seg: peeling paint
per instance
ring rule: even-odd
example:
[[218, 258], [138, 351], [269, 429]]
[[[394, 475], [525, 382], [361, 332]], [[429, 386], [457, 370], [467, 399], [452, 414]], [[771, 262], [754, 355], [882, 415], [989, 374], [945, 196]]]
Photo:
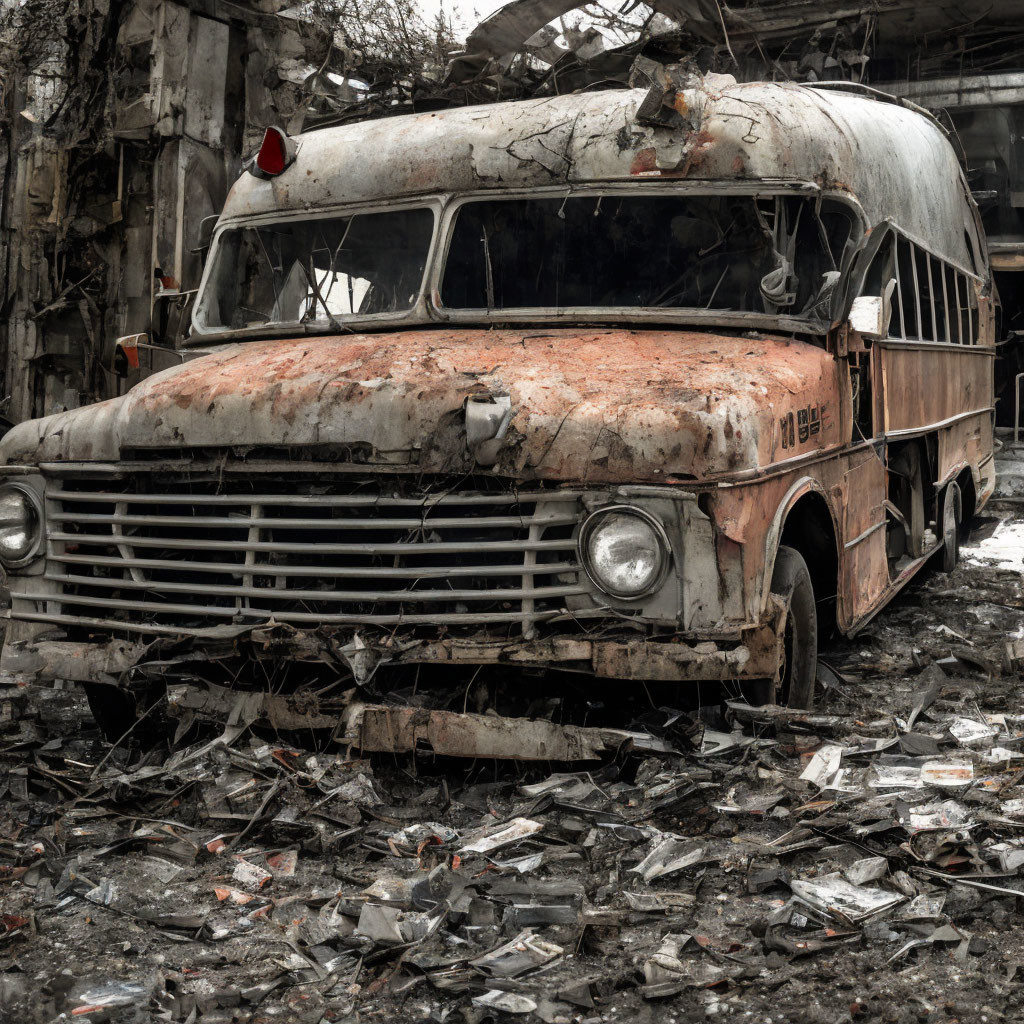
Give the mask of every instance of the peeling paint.
[[120, 399], [15, 427], [0, 443], [0, 455], [10, 464], [63, 460], [117, 460], [125, 451], [237, 446], [364, 445], [425, 472], [453, 472], [473, 468], [464, 440], [448, 441], [444, 424], [451, 422], [460, 435], [466, 400], [480, 394], [508, 394], [513, 410], [508, 432], [497, 450], [496, 471], [523, 478], [596, 482], [661, 482], [669, 474], [699, 480], [769, 465], [775, 458], [778, 408], [816, 402], [829, 410], [820, 432], [795, 449], [804, 453], [840, 444], [839, 380], [835, 357], [814, 344], [783, 338], [742, 338], [686, 331], [570, 330], [494, 330], [455, 329], [249, 343], [225, 348], [149, 378]]

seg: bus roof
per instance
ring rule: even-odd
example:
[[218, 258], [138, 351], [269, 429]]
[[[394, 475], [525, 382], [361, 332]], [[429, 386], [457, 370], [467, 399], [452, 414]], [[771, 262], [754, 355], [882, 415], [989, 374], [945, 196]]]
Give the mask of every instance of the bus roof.
[[225, 218], [315, 210], [437, 193], [466, 193], [484, 190], [663, 180], [744, 188], [747, 184], [813, 183], [827, 191], [842, 191], [858, 201], [871, 228], [888, 219], [933, 251], [972, 270], [981, 252], [965, 179], [955, 153], [940, 127], [929, 117], [899, 105], [856, 94], [785, 83], [736, 84], [727, 76], [707, 76], [697, 87], [677, 94], [678, 123], [672, 127], [651, 126], [635, 119], [646, 90], [610, 90], [385, 118], [316, 131], [300, 137], [296, 162], [278, 177], [266, 181], [244, 172], [232, 188], [223, 212]]

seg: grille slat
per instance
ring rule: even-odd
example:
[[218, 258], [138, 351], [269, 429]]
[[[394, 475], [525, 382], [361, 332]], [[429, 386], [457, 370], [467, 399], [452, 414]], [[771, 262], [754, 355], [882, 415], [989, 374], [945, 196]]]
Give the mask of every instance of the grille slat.
[[324, 530], [343, 528], [347, 530], [390, 530], [414, 532], [425, 529], [464, 529], [470, 526], [475, 529], [500, 529], [507, 528], [526, 529], [535, 524], [543, 526], [569, 525], [575, 522], [575, 516], [554, 516], [535, 518], [494, 517], [474, 519], [469, 523], [464, 519], [339, 519], [295, 519], [240, 516], [236, 518], [201, 516], [151, 516], [113, 515], [57, 512], [48, 517], [54, 522], [95, 523], [141, 526], [200, 527], [234, 529], [254, 527], [279, 529]]
[[[372, 590], [356, 591], [283, 589], [278, 595], [273, 588], [165, 582], [148, 580], [116, 579], [68, 574], [45, 573], [44, 579], [65, 584], [109, 589], [146, 590], [155, 593], [193, 593], [208, 596], [232, 596], [261, 597], [267, 600], [316, 600], [334, 603], [360, 601], [412, 603], [455, 601], [515, 601], [569, 596], [584, 593], [586, 589], [579, 586], [546, 587], [525, 589], [427, 590], [376, 591]], [[249, 566], [244, 566], [242, 572], [246, 576], [260, 575]]]
[[[496, 506], [520, 504], [530, 500], [530, 496], [497, 492], [485, 494], [452, 494], [448, 491], [416, 497], [386, 496], [371, 494], [299, 494], [287, 496], [287, 504], [298, 507], [304, 506], [373, 507], [432, 507], [441, 504]], [[183, 494], [163, 493], [126, 493], [107, 491], [77, 491], [58, 488], [45, 488], [46, 498], [90, 504], [125, 502], [129, 504], [183, 504], [224, 505], [254, 504], [267, 505], [282, 504], [283, 494], [255, 493], [240, 499], [240, 495], [188, 493]], [[557, 494], [560, 501], [576, 500], [580, 492], [564, 491]]]
[[[185, 571], [189, 572], [281, 577], [288, 576], [301, 577], [387, 579], [427, 579], [473, 577], [481, 575], [478, 566], [355, 567], [334, 567], [301, 565], [277, 566], [264, 562], [241, 564], [218, 562], [195, 562], [66, 554], [51, 554], [49, 560], [53, 563], [102, 567]], [[577, 571], [577, 566], [571, 562], [561, 562], [487, 566], [487, 576], [531, 576], [537, 574], [551, 575]]]
[[502, 490], [495, 480], [471, 481], [317, 477], [315, 468], [277, 475], [250, 473], [240, 466], [222, 468], [215, 474], [175, 474], [156, 466], [129, 474], [75, 473], [47, 481], [48, 554], [44, 580], [58, 588], [58, 599], [48, 598], [45, 614], [83, 623], [116, 620], [126, 629], [196, 629], [208, 622], [393, 626], [494, 627], [493, 636], [533, 635], [537, 623], [568, 614], [566, 600], [586, 593], [576, 558], [575, 529], [583, 512], [579, 494], [554, 490], [524, 493]]
[[[548, 551], [575, 550], [575, 542], [568, 540], [543, 541], [523, 543], [513, 541], [503, 542], [399, 542], [375, 544], [315, 544], [215, 540], [141, 537], [121, 535], [116, 538], [135, 547], [224, 551], [227, 543], [233, 551], [263, 551], [285, 553], [302, 553], [315, 549], [320, 554], [352, 555], [395, 554], [458, 554], [470, 550], [490, 553], [521, 552], [529, 550]], [[109, 546], [114, 535], [56, 532], [48, 534], [50, 540]]]

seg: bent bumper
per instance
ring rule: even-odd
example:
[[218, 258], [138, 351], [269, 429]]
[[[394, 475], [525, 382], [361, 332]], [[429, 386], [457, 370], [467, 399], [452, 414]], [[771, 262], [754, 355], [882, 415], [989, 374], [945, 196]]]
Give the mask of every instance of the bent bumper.
[[112, 640], [95, 644], [48, 640], [13, 640], [5, 644], [0, 661], [0, 670], [26, 679], [89, 682], [119, 685], [133, 668], [157, 660], [162, 664], [195, 662], [240, 653], [243, 645], [257, 658], [321, 661], [339, 659], [347, 665], [358, 683], [380, 664], [496, 665], [559, 669], [604, 678], [669, 682], [776, 679], [780, 661], [782, 624], [780, 610], [773, 607], [767, 622], [713, 638], [692, 637], [657, 639], [638, 637], [593, 638], [577, 635], [534, 640], [497, 641], [492, 639], [456, 638], [437, 640], [373, 640], [357, 634], [343, 645], [332, 631], [301, 631], [282, 626], [249, 628], [214, 641], [196, 637], [189, 642]]
[[304, 632], [278, 625], [241, 631], [238, 635], [149, 641], [111, 640], [101, 643], [14, 639], [3, 646], [0, 669], [27, 681], [60, 679], [145, 690], [153, 680], [166, 685], [168, 712], [174, 717], [224, 723], [265, 724], [277, 730], [330, 729], [336, 739], [364, 752], [405, 752], [428, 750], [443, 756], [571, 761], [595, 759], [628, 743], [640, 752], [671, 749], [658, 737], [619, 729], [557, 724], [551, 721], [463, 713], [419, 707], [364, 704], [355, 698], [356, 689], [293, 693], [229, 688], [202, 677], [199, 666], [212, 660], [254, 659], [334, 663], [340, 675], [349, 671], [355, 681], [367, 678], [379, 664], [428, 664], [548, 667], [615, 679], [675, 682], [775, 678], [780, 661], [781, 607], [773, 604], [771, 621], [723, 639], [680, 639], [557, 637], [536, 641], [503, 642], [461, 639], [371, 644], [356, 636], [343, 646], [328, 632]]

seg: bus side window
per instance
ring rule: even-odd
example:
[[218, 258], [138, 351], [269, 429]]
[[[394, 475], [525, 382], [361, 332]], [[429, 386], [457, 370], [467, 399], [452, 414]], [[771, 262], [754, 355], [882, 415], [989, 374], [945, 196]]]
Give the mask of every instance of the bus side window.
[[957, 290], [959, 313], [961, 344], [973, 344], [972, 323], [970, 300], [971, 283], [965, 275], [959, 272], [955, 275], [957, 279]]
[[978, 344], [980, 327], [978, 305], [978, 294], [974, 281], [968, 278], [967, 283], [969, 302], [969, 312], [971, 319], [971, 332], [968, 344]]
[[963, 344], [964, 340], [960, 335], [959, 306], [957, 295], [957, 273], [949, 264], [943, 264], [946, 301], [946, 308], [948, 327], [948, 341]]
[[901, 311], [902, 337], [909, 339], [921, 339], [918, 294], [913, 253], [914, 245], [900, 236], [897, 241], [897, 264]]
[[936, 332], [935, 341], [949, 342], [951, 340], [948, 329], [944, 265], [943, 261], [935, 257], [929, 257], [930, 284], [933, 301], [932, 305]]
[[918, 337], [923, 340], [934, 341], [938, 340], [932, 285], [932, 278], [930, 266], [931, 258], [929, 254], [918, 246], [914, 246], [914, 269], [916, 273], [916, 283], [918, 294], [920, 316]]
[[891, 312], [888, 333], [889, 338], [905, 338], [905, 334], [903, 313], [901, 284], [897, 272], [896, 245], [896, 239], [894, 235], [889, 250], [888, 269], [883, 282], [887, 285], [889, 281], [895, 280], [895, 286], [890, 295], [890, 306]]

